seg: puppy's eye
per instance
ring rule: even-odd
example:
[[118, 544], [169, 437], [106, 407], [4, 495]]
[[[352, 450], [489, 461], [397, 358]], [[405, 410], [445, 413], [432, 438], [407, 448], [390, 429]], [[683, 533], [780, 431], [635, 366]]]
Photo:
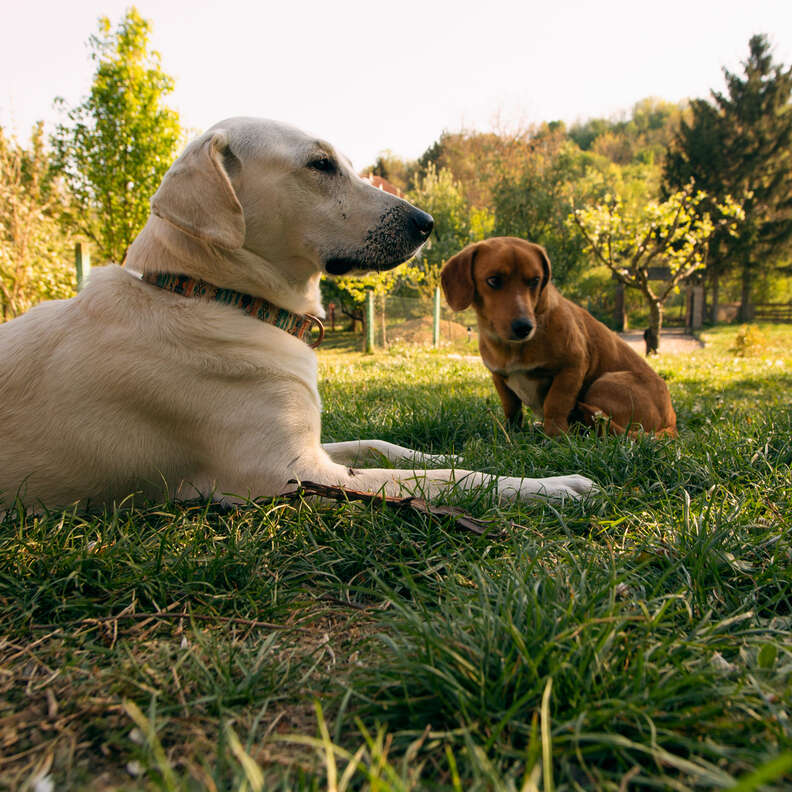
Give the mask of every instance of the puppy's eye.
[[503, 280], [502, 276], [498, 275], [494, 275], [487, 278], [486, 282], [493, 290], [497, 290], [501, 288], [503, 284]]
[[331, 158], [323, 154], [315, 157], [307, 163], [307, 167], [313, 170], [325, 173], [331, 173], [335, 172], [336, 168], [335, 162]]
[[530, 288], [535, 288], [540, 285], [541, 279], [538, 275], [537, 277], [531, 278], [528, 282], [529, 289]]

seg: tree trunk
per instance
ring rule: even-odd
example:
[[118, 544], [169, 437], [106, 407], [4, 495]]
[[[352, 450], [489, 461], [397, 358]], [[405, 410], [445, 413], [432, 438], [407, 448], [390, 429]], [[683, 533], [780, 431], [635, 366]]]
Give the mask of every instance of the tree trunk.
[[713, 271], [711, 275], [711, 295], [710, 316], [710, 320], [713, 325], [717, 323], [718, 319], [719, 297], [719, 274], [717, 271]]
[[648, 347], [650, 338], [653, 343], [655, 351], [659, 351], [660, 345], [660, 335], [662, 327], [663, 313], [663, 304], [658, 300], [650, 300], [649, 305], [650, 309], [649, 326], [648, 331], [650, 337], [646, 339]]
[[625, 297], [625, 287], [623, 283], [617, 280], [616, 285], [614, 319], [615, 331], [622, 332], [626, 331], [628, 322], [625, 306], [626, 302]]
[[752, 321], [753, 317], [753, 305], [751, 296], [752, 290], [754, 273], [750, 263], [745, 263], [742, 270], [741, 299], [739, 314], [739, 320], [744, 323]]

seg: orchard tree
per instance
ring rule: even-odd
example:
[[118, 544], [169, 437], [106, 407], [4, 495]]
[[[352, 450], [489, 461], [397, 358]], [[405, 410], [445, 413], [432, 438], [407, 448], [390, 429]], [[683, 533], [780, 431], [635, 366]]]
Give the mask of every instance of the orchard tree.
[[89, 41], [96, 67], [90, 94], [76, 107], [67, 112], [68, 122], [59, 125], [53, 137], [57, 170], [64, 175], [74, 201], [66, 215], [67, 223], [94, 241], [103, 259], [122, 262], [131, 243], [145, 223], [149, 213], [149, 201], [175, 156], [183, 137], [177, 113], [164, 104], [164, 99], [173, 89], [173, 79], [161, 69], [159, 53], [149, 50], [150, 23], [132, 6], [114, 31], [107, 17], [99, 19], [98, 32]]
[[[734, 74], [724, 69], [727, 89], [725, 93], [712, 92], [711, 101], [697, 100], [691, 103], [692, 120], [682, 123], [665, 167], [665, 181], [668, 190], [677, 189], [692, 179], [717, 202], [730, 195], [740, 200], [745, 211], [745, 219], [736, 235], [718, 234], [712, 244], [719, 263], [726, 262], [740, 268], [742, 282], [741, 321], [752, 319], [751, 295], [755, 276], [763, 268], [792, 251], [792, 68], [773, 63], [767, 36], [755, 35], [750, 39], [748, 60], [743, 63], [743, 75]], [[714, 270], [716, 292], [721, 266]]]
[[42, 300], [68, 297], [74, 295], [76, 284], [72, 256], [72, 239], [63, 232], [57, 220], [57, 186], [48, 180], [49, 161], [44, 145], [41, 123], [34, 128], [29, 149], [25, 148], [13, 139], [6, 138], [0, 128], [0, 321], [13, 318]]
[[355, 277], [341, 277], [334, 279], [335, 285], [342, 296], [341, 300], [342, 310], [352, 321], [354, 330], [354, 323], [358, 320], [365, 325], [365, 318], [364, 305], [367, 292], [373, 292], [374, 297], [379, 306], [383, 345], [387, 345], [386, 322], [386, 297], [396, 286], [399, 281], [399, 274], [395, 269], [379, 272], [368, 272], [361, 276]]
[[[717, 213], [713, 218], [710, 212], [700, 210], [709, 198], [703, 191], [695, 191], [692, 183], [663, 201], [652, 201], [639, 209], [611, 196], [593, 207], [577, 210], [570, 215], [570, 222], [580, 229], [587, 247], [625, 286], [637, 289], [644, 295], [650, 310], [650, 329], [659, 341], [662, 324], [664, 302], [678, 284], [705, 266], [709, 241], [716, 229], [723, 228], [734, 235], [744, 215], [742, 208], [728, 197], [722, 202], [712, 203]], [[667, 274], [660, 287], [653, 285], [651, 269], [660, 266], [667, 268]]]

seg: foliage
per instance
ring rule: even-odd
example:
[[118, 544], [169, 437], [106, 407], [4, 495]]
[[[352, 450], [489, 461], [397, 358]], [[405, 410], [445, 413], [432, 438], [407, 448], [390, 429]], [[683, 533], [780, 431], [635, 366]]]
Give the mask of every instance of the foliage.
[[359, 276], [352, 276], [338, 277], [335, 281], [339, 289], [347, 293], [354, 303], [364, 303], [367, 291], [371, 291], [377, 296], [382, 296], [391, 292], [398, 282], [399, 274], [398, 269], [381, 272], [369, 272]]
[[379, 154], [373, 166], [364, 170], [365, 173], [371, 173], [385, 179], [405, 194], [410, 187], [417, 165], [416, 161], [405, 161], [388, 149]]
[[[578, 209], [570, 215], [569, 221], [580, 229], [589, 250], [626, 286], [640, 290], [650, 305], [650, 327], [659, 335], [662, 323], [662, 305], [676, 286], [705, 265], [708, 242], [717, 227], [723, 227], [733, 234], [744, 217], [743, 209], [729, 197], [713, 205], [719, 214], [713, 218], [708, 211], [699, 211], [707, 196], [703, 191], [695, 191], [692, 184], [672, 194], [664, 201], [651, 201], [641, 208], [627, 206], [619, 197], [607, 196], [604, 201], [586, 209]], [[661, 264], [668, 270], [659, 288], [653, 284], [651, 268]]]
[[754, 324], [745, 324], [738, 328], [734, 341], [734, 345], [731, 350], [737, 357], [754, 356], [760, 354], [765, 350], [768, 340], [766, 336], [758, 326]]
[[625, 165], [638, 162], [645, 164], [659, 163], [663, 161], [669, 144], [686, 113], [685, 106], [664, 101], [650, 96], [638, 102], [633, 106], [630, 118], [622, 120], [591, 119], [573, 126], [569, 131], [569, 136], [582, 150], [591, 151], [607, 157], [616, 164]]
[[438, 172], [447, 169], [461, 190], [469, 206], [493, 207], [492, 191], [497, 181], [505, 174], [518, 174], [523, 161], [528, 156], [535, 129], [502, 130], [486, 132], [469, 131], [445, 132], [419, 157], [417, 170], [413, 178], [413, 187], [428, 174], [431, 168]]
[[493, 189], [493, 202], [495, 217], [495, 232], [499, 235], [520, 237], [542, 245], [546, 248], [553, 266], [553, 279], [562, 287], [585, 264], [583, 238], [577, 229], [565, 221], [574, 208], [589, 197], [594, 180], [586, 177], [595, 167], [593, 156], [583, 153], [560, 133], [550, 134], [533, 138], [531, 147], [515, 172], [502, 171]]
[[149, 213], [149, 201], [175, 156], [183, 137], [177, 113], [164, 105], [163, 100], [173, 89], [173, 80], [161, 69], [159, 53], [148, 50], [151, 24], [132, 6], [113, 32], [107, 17], [99, 19], [98, 33], [90, 38], [91, 56], [96, 65], [91, 91], [81, 104], [67, 112], [68, 123], [59, 124], [53, 139], [57, 169], [65, 178], [74, 202], [65, 215], [66, 222], [95, 241], [102, 259], [122, 262], [129, 245], [145, 223]]
[[724, 70], [727, 93], [713, 92], [710, 101], [696, 100], [691, 103], [692, 120], [682, 124], [665, 167], [665, 182], [669, 191], [687, 183], [691, 178], [717, 202], [731, 194], [743, 202], [746, 217], [736, 235], [720, 234], [714, 238], [715, 270], [721, 273], [726, 266], [740, 267], [743, 280], [742, 319], [750, 319], [751, 290], [756, 271], [773, 265], [792, 251], [792, 180], [788, 177], [792, 163], [792, 68], [773, 63], [767, 36], [757, 35], [750, 39], [748, 60], [743, 62], [743, 76]]
[[[410, 201], [433, 216], [435, 223], [434, 231], [425, 245], [416, 256], [412, 267], [407, 274], [421, 295], [431, 297], [440, 283], [440, 272], [444, 263], [464, 246], [476, 239], [471, 221], [471, 212], [460, 185], [448, 169], [437, 170], [434, 164], [430, 164], [408, 197]], [[475, 214], [475, 233], [486, 233], [492, 226], [488, 214], [482, 209]]]
[[49, 161], [44, 145], [42, 123], [33, 129], [29, 150], [24, 148], [12, 138], [6, 138], [0, 128], [0, 316], [2, 320], [13, 318], [40, 301], [72, 296], [76, 287], [71, 236], [62, 232], [56, 218], [58, 185], [48, 179]]
[[534, 476], [581, 472], [599, 481], [603, 491], [587, 504], [500, 504], [487, 492], [457, 493], [456, 505], [505, 529], [506, 538], [461, 534], [453, 525], [351, 504], [275, 500], [228, 509], [202, 503], [141, 505], [99, 513], [7, 514], [0, 522], [0, 731], [3, 741], [0, 787], [33, 790], [28, 780], [43, 770], [54, 789], [252, 789], [304, 792], [333, 788], [386, 792], [535, 790], [550, 768], [556, 790], [674, 789], [680, 792], [723, 789], [761, 772], [766, 792], [790, 789], [790, 709], [792, 530], [792, 333], [789, 327], [763, 327], [768, 344], [756, 358], [734, 358], [735, 327], [707, 333], [705, 350], [661, 361], [680, 420], [679, 439], [595, 437], [580, 433], [552, 441], [531, 427], [506, 434], [498, 421], [496, 394], [481, 362], [416, 350], [375, 356], [319, 351], [324, 441], [373, 436], [434, 452], [460, 452], [470, 468]]

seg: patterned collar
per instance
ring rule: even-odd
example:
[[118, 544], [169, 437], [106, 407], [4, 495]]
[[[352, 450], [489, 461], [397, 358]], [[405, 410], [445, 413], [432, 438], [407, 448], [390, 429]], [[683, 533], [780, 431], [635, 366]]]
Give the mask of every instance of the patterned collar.
[[234, 290], [218, 287], [205, 281], [194, 279], [184, 275], [168, 273], [146, 273], [140, 276], [143, 281], [163, 289], [188, 297], [202, 298], [238, 307], [246, 313], [262, 321], [269, 323], [302, 340], [307, 332], [313, 325], [317, 327], [319, 335], [315, 342], [308, 344], [312, 348], [317, 348], [324, 338], [324, 326], [319, 318], [311, 314], [297, 314], [276, 306], [262, 298], [258, 298]]

